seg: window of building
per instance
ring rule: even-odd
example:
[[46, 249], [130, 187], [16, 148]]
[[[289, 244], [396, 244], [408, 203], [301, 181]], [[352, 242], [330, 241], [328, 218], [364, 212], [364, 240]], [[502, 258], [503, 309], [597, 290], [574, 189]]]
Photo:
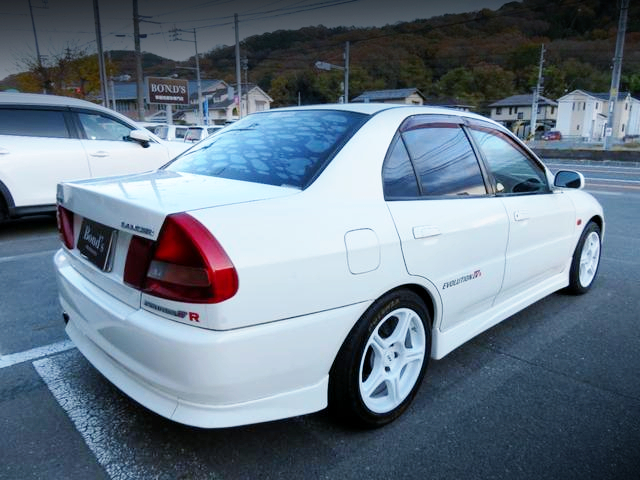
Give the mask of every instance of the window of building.
[[502, 113], [502, 107], [496, 107], [496, 115], [501, 115]]
[[555, 112], [555, 107], [552, 106], [551, 109], [550, 113], [553, 115]]
[[583, 102], [583, 111], [586, 110], [586, 102]]

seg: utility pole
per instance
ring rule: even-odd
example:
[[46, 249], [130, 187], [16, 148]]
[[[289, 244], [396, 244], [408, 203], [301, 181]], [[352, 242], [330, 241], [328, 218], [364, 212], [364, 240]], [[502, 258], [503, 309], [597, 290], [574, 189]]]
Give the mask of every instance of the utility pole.
[[350, 44], [348, 40], [345, 46], [344, 61], [345, 59], [344, 74], [344, 103], [349, 103], [349, 64], [350, 48]]
[[541, 47], [538, 77], [536, 86], [533, 91], [532, 100], [532, 107], [529, 138], [532, 140], [535, 140], [535, 135], [537, 120], [537, 114], [539, 98], [542, 87], [543, 75], [544, 53], [545, 53], [544, 44]]
[[135, 56], [136, 70], [137, 100], [138, 120], [145, 121], [144, 94], [143, 74], [142, 63], [142, 57], [140, 47], [140, 28], [139, 30], [140, 17], [138, 11], [138, 0], [133, 0], [133, 13], [134, 35]]
[[109, 107], [109, 96], [103, 50], [101, 34], [101, 28], [100, 21], [98, 0], [93, 0], [94, 17], [96, 37], [98, 60], [100, 79], [100, 86], [103, 106]]
[[43, 83], [43, 93], [46, 93], [47, 86], [46, 88], [47, 79], [45, 78], [44, 69], [42, 63], [42, 58], [40, 53], [38, 41], [35, 24], [32, 5], [31, 0], [28, 0], [32, 26], [34, 36], [35, 44], [37, 59], [37, 67], [40, 75], [41, 75]]
[[604, 150], [610, 150], [614, 132], [613, 131], [615, 115], [615, 105], [617, 101], [621, 74], [623, 53], [629, 3], [629, 0], [622, 0], [620, 10], [620, 14], [614, 61], [610, 91], [608, 114], [604, 142]]
[[175, 41], [191, 41], [180, 38], [179, 32], [193, 33], [193, 42], [195, 47], [196, 79], [197, 83], [198, 105], [198, 115], [197, 124], [203, 124], [204, 120], [203, 119], [203, 103], [201, 81], [200, 69], [199, 64], [199, 55], [197, 45], [197, 36], [195, 28], [189, 30], [187, 29], [179, 29], [174, 27], [174, 29], [170, 31], [173, 35], [172, 40]]
[[239, 36], [238, 17], [238, 13], [234, 14], [235, 36], [235, 45], [236, 67], [237, 88], [238, 106], [238, 114], [240, 120], [243, 116], [242, 105], [242, 97], [241, 74], [240, 51]]

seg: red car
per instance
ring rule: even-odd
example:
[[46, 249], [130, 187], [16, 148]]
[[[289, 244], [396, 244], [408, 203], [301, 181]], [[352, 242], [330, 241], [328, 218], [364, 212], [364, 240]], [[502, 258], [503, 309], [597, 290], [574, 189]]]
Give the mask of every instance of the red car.
[[543, 141], [544, 140], [562, 140], [562, 136], [561, 132], [552, 130], [552, 131], [545, 132], [542, 136]]

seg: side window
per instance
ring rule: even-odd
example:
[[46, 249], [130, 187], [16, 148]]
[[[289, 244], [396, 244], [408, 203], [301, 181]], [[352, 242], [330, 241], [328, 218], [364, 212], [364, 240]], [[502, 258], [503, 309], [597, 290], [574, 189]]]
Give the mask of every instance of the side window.
[[126, 141], [128, 138], [132, 128], [113, 119], [99, 114], [79, 113], [78, 116], [81, 124], [85, 132], [87, 139], [91, 140]]
[[483, 155], [495, 179], [495, 187], [497, 192], [507, 194], [538, 193], [545, 193], [549, 191], [546, 177], [542, 168], [536, 164], [521, 150], [514, 145], [507, 136], [500, 132], [488, 129], [471, 128], [471, 133]]
[[389, 199], [410, 198], [414, 198], [420, 196], [417, 180], [407, 151], [401, 138], [397, 137], [385, 161], [383, 168], [383, 181], [385, 198]]
[[36, 137], [63, 138], [71, 138], [69, 130], [65, 121], [64, 112], [57, 110], [29, 109], [11, 108], [0, 108], [0, 134], [5, 135], [12, 135]]
[[483, 195], [487, 193], [479, 164], [469, 141], [465, 133], [458, 124], [447, 124], [428, 125], [406, 131], [402, 135], [419, 178], [422, 194], [428, 196], [451, 195]]

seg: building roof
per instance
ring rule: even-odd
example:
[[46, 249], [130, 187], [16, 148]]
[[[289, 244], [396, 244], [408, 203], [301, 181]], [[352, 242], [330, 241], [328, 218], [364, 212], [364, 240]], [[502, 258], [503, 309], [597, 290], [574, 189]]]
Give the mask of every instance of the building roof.
[[[489, 107], [531, 106], [533, 101], [533, 94], [522, 94], [518, 95], [514, 95], [497, 101], [489, 105]], [[553, 106], [557, 106], [559, 104], [557, 102], [541, 95], [540, 95], [538, 99], [538, 104]]]
[[[598, 93], [590, 92], [585, 90], [581, 90], [577, 89], [565, 95], [558, 100], [560, 101], [572, 95], [581, 94], [589, 96], [602, 101], [608, 102], [610, 98], [610, 92]], [[630, 96], [630, 92], [618, 92], [618, 101], [624, 100], [628, 97], [635, 98]]]
[[379, 102], [389, 100], [397, 100], [404, 99], [416, 93], [425, 100], [424, 95], [416, 88], [406, 88], [404, 89], [391, 89], [387, 90], [365, 91], [362, 94], [351, 100], [351, 102]]

